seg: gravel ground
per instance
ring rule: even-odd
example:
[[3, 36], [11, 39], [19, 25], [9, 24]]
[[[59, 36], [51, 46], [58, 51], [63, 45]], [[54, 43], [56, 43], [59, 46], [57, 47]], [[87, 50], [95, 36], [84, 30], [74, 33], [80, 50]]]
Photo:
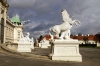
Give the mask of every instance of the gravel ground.
[[33, 49], [31, 54], [37, 55], [38, 57], [39, 58], [32, 57], [18, 56], [20, 55], [16, 56], [12, 54], [8, 54], [4, 53], [1, 52], [2, 51], [0, 48], [0, 62], [0, 66], [100, 66], [100, 49], [92, 48], [80, 48], [80, 53], [82, 56], [82, 60], [84, 61], [80, 62], [72, 62], [58, 61], [52, 61], [52, 60], [48, 58], [48, 54], [50, 53], [50, 49], [46, 49], [36, 48], [34, 50]]

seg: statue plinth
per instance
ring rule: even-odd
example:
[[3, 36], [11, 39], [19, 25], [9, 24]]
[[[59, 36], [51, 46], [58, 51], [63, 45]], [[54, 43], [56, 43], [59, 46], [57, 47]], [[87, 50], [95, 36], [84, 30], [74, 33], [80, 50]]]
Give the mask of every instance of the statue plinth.
[[45, 41], [45, 43], [39, 43], [39, 47], [42, 48], [48, 48], [50, 46], [49, 41]]
[[49, 41], [46, 40], [46, 38], [42, 38], [44, 39], [40, 41], [39, 46], [41, 48], [48, 48], [50, 46]]
[[35, 49], [34, 48], [33, 38], [30, 39], [29, 36], [29, 31], [25, 37], [23, 36], [19, 39], [18, 46], [18, 47], [17, 51], [20, 52], [31, 52], [31, 49]]
[[80, 53], [79, 52], [79, 44], [78, 40], [61, 40], [55, 39], [57, 40], [50, 42], [52, 43], [51, 46], [51, 52], [52, 60], [56, 60], [67, 61], [73, 61], [82, 62], [82, 57]]
[[17, 51], [20, 52], [31, 52], [31, 47], [30, 49], [31, 45], [29, 42], [25, 42], [27, 43], [20, 43], [19, 42]]

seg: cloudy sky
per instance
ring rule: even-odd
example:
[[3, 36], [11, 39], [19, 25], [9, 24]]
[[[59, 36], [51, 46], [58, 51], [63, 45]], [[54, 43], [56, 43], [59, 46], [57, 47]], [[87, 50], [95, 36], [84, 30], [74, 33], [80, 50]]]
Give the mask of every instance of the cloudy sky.
[[62, 23], [62, 19], [61, 12], [62, 9], [66, 9], [68, 12], [70, 16], [74, 16], [72, 20], [77, 19], [81, 21], [81, 24], [77, 26], [72, 25], [74, 26], [71, 29], [71, 33], [74, 34], [81, 33], [86, 34], [90, 33], [95, 34], [99, 32], [100, 32], [100, 0], [7, 0], [10, 7], [9, 7], [8, 11], [8, 15], [10, 18], [15, 15], [18, 14], [20, 18], [24, 25], [24, 32], [30, 32], [31, 36], [33, 37], [37, 37], [41, 35], [47, 34], [49, 30], [49, 28], [55, 25], [60, 24]]

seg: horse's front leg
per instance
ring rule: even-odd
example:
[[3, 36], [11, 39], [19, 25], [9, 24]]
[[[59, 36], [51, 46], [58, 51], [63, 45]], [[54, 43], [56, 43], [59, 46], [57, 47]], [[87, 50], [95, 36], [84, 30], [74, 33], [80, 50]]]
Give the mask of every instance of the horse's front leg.
[[58, 40], [59, 38], [59, 33], [56, 33], [56, 36]]

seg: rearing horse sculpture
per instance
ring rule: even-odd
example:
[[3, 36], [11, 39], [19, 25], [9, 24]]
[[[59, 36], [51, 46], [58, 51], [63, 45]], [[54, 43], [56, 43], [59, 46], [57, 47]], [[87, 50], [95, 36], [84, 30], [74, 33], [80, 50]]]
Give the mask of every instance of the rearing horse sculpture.
[[[69, 15], [66, 10], [62, 10], [61, 12], [63, 21], [63, 23], [59, 25], [56, 25], [50, 28], [50, 33], [49, 33], [51, 37], [52, 40], [53, 38], [52, 32], [55, 33], [56, 37], [60, 39], [70, 39], [70, 30], [73, 24], [75, 23], [76, 27], [78, 24], [79, 23], [81, 22], [79, 20], [75, 20], [71, 21], [73, 20], [69, 17]], [[61, 34], [60, 36], [58, 35]]]

